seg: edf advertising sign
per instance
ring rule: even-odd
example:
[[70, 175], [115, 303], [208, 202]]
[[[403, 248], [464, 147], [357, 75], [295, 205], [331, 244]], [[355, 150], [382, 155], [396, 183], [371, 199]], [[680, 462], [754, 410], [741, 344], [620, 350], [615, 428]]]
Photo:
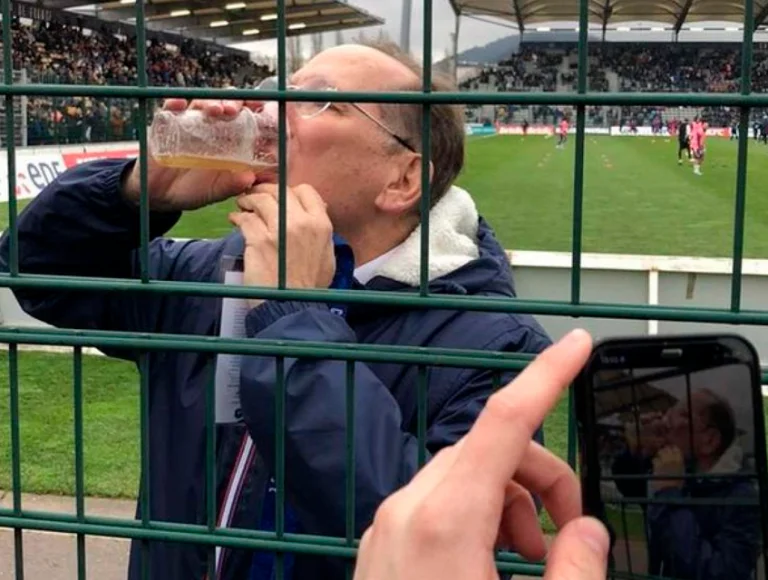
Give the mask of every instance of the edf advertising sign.
[[492, 135], [496, 134], [496, 128], [492, 125], [487, 125], [480, 123], [465, 123], [465, 135]]

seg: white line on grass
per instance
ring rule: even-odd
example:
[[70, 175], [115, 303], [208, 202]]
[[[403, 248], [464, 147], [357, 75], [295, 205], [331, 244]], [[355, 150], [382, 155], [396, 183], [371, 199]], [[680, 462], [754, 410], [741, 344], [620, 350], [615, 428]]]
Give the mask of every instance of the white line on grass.
[[[66, 532], [61, 532], [46, 530], [42, 530], [24, 529], [24, 534], [46, 536], [53, 536], [65, 539], [78, 537], [76, 533]], [[121, 543], [127, 544], [130, 540], [130, 538], [125, 538], [105, 536], [96, 536], [92, 535], [89, 539], [94, 539], [102, 541]], [[11, 529], [0, 529], [0, 535], [9, 535], [14, 531]]]
[[498, 134], [488, 134], [490, 135], [474, 136], [469, 136], [467, 140], [469, 142], [486, 139], [499, 136]]

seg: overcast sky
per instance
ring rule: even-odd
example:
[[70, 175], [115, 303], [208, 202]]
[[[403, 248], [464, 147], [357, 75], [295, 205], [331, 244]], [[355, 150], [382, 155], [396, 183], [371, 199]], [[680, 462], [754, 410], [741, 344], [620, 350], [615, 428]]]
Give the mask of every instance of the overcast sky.
[[[454, 31], [455, 17], [448, 0], [433, 0], [433, 43], [432, 60], [440, 60], [445, 56], [451, 45], [451, 35]], [[515, 32], [507, 26], [484, 22], [464, 17], [461, 21], [459, 40], [459, 51], [487, 43]], [[385, 20], [384, 29], [394, 41], [399, 42], [402, 16], [402, 0], [350, 0], [350, 4], [363, 9]], [[421, 0], [412, 0], [413, 7], [411, 23], [411, 51], [419, 56], [422, 56], [423, 30], [423, 8]], [[235, 45], [239, 48], [253, 52], [272, 55], [276, 53], [276, 43], [272, 40]], [[370, 36], [375, 36], [378, 32], [379, 26], [364, 29], [344, 31], [344, 39], [349, 40], [363, 30]], [[325, 47], [335, 44], [335, 34], [326, 34]], [[304, 51], [311, 50], [311, 39], [306, 37], [302, 40]]]

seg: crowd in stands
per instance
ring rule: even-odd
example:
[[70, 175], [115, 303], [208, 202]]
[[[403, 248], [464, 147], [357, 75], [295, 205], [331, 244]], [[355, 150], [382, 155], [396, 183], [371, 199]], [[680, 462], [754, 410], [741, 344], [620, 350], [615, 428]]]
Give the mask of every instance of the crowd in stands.
[[[590, 45], [588, 55], [590, 64], [587, 76], [588, 87], [590, 91], [675, 92], [738, 92], [741, 74], [741, 47], [734, 44], [711, 44], [706, 45], [659, 43], [600, 43]], [[548, 46], [524, 45], [520, 52], [492, 67], [486, 67], [478, 77], [461, 83], [464, 90], [569, 92], [578, 89], [577, 51], [575, 45]], [[596, 125], [631, 124], [652, 126], [665, 123], [676, 112], [657, 107], [595, 107], [588, 110], [588, 122]], [[768, 45], [754, 44], [753, 92], [768, 92]], [[708, 107], [701, 111], [712, 126], [732, 126], [736, 121], [738, 112], [722, 107]], [[557, 109], [548, 107], [530, 107], [530, 122], [554, 123], [558, 116]], [[611, 87], [610, 77], [615, 78]], [[755, 113], [762, 118], [763, 112]]]
[[[87, 30], [54, 22], [23, 23], [15, 18], [12, 27], [14, 70], [26, 72], [28, 82], [110, 85], [136, 85], [138, 79], [136, 38], [120, 38], [104, 30]], [[27, 126], [28, 144], [72, 143], [135, 139], [137, 128], [141, 122], [138, 105], [134, 100], [74, 98], [29, 98], [27, 106]], [[199, 43], [189, 40], [176, 48], [151, 40], [147, 48], [147, 82], [154, 86], [226, 87], [231, 86], [249, 87], [272, 71], [251, 61], [246, 57], [213, 53]], [[147, 114], [152, 114], [153, 104]]]
[[701, 92], [726, 92], [732, 90], [740, 75], [740, 51], [730, 46], [704, 48], [700, 46], [689, 46], [678, 44], [639, 45], [631, 46], [606, 44], [596, 51], [598, 66], [603, 69], [611, 69], [617, 72], [621, 80], [620, 90], [626, 91]]
[[[727, 44], [718, 45], [601, 43], [589, 45], [587, 83], [590, 91], [731, 92], [738, 90], [741, 75], [740, 46]], [[111, 85], [133, 85], [138, 80], [135, 38], [118, 37], [105, 30], [90, 30], [53, 22], [23, 22], [15, 18], [12, 23], [14, 71], [25, 71], [28, 82]], [[27, 137], [29, 145], [90, 142], [136, 139], [138, 127], [150, 119], [141, 119], [137, 101], [72, 97], [58, 98], [29, 98], [27, 102]], [[272, 71], [243, 57], [215, 53], [191, 39], [178, 48], [151, 41], [147, 48], [147, 80], [151, 86], [250, 87]], [[520, 51], [461, 84], [463, 90], [574, 92], [578, 85], [577, 52], [575, 45], [550, 46], [524, 45]], [[672, 113], [657, 107], [590, 107], [587, 111], [587, 123], [598, 126], [631, 124], [654, 126], [664, 123]], [[757, 43], [754, 48], [753, 91], [768, 92], [768, 48]], [[535, 106], [526, 114], [532, 123], [554, 123], [565, 113], [557, 107]], [[702, 111], [711, 125], [731, 126], [739, 113], [723, 107], [709, 108]], [[511, 106], [496, 112], [497, 120], [512, 120], [520, 107]], [[147, 112], [149, 118], [158, 103], [151, 103]]]
[[556, 90], [558, 74], [558, 68], [562, 62], [562, 55], [524, 49], [519, 54], [513, 55], [508, 59], [500, 62], [497, 67], [489, 68], [482, 71], [478, 77], [462, 84], [462, 88], [468, 90], [478, 90], [481, 85], [491, 84], [502, 90], [511, 91], [542, 89], [540, 90], [552, 91]]

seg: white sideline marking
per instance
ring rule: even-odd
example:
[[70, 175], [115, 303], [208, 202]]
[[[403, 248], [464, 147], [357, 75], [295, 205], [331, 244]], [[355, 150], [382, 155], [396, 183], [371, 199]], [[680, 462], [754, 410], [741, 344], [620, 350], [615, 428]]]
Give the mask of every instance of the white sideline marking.
[[[64, 539], [69, 538], [77, 538], [77, 533], [61, 532], [45, 530], [36, 530], [27, 528], [23, 528], [23, 534], [26, 535], [56, 536]], [[125, 538], [109, 536], [104, 536], [90, 535], [89, 538], [101, 541], [105, 540], [113, 542], [127, 543], [130, 542], [130, 538]], [[15, 530], [8, 528], [0, 529], [0, 534], [11, 534]]]
[[497, 134], [488, 134], [490, 135], [473, 136], [469, 135], [467, 141], [470, 142], [500, 136]]
[[[74, 352], [74, 347], [66, 346], [25, 344], [21, 344], [17, 346], [19, 352], [27, 351], [32, 352], [44, 352], [62, 354], [70, 354]], [[86, 355], [105, 356], [103, 352], [93, 347], [82, 347], [82, 354]], [[9, 350], [9, 345], [5, 343], [0, 343], [0, 351], [5, 351]]]

